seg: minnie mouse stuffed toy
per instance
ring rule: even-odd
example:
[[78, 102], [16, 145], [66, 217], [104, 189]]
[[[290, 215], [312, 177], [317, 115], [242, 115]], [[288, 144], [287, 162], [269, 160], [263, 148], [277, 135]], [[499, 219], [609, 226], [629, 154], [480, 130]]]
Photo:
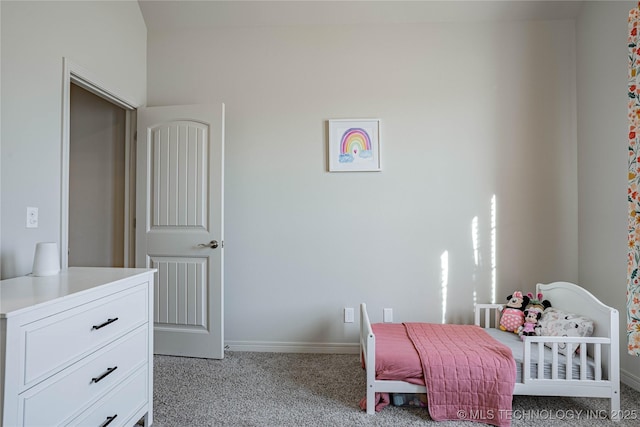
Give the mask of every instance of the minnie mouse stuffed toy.
[[543, 312], [547, 308], [552, 306], [549, 300], [543, 300], [543, 296], [540, 292], [535, 296], [528, 292], [529, 301], [524, 312], [525, 318], [524, 324], [519, 328], [518, 332], [521, 337], [528, 336], [534, 336], [539, 335], [539, 324], [538, 324]]
[[519, 334], [521, 337], [528, 336], [534, 336], [538, 335], [538, 331], [536, 329], [538, 325], [538, 322], [542, 316], [542, 312], [536, 308], [528, 308], [524, 310], [525, 320], [524, 325], [519, 328]]
[[502, 313], [500, 321], [499, 328], [504, 331], [508, 331], [518, 333], [519, 328], [524, 324], [524, 312], [525, 308], [529, 303], [530, 297], [523, 295], [521, 291], [517, 291], [510, 295], [506, 298], [508, 302], [502, 310]]

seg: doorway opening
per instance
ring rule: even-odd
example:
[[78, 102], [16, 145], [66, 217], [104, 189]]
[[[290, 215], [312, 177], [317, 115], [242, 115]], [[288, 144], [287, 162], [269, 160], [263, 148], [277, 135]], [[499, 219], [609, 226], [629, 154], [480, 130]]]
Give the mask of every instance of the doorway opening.
[[135, 150], [136, 106], [125, 97], [107, 87], [85, 70], [63, 57], [63, 91], [60, 255], [62, 269], [72, 266], [114, 267], [135, 267]]
[[68, 266], [106, 267], [124, 267], [125, 177], [125, 128], [126, 114], [124, 109], [103, 99], [72, 83], [70, 89], [69, 199], [69, 233]]

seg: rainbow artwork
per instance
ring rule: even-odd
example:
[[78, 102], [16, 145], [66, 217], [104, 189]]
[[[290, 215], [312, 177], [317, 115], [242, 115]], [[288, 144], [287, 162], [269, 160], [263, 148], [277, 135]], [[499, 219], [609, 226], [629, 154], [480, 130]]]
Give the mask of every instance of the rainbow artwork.
[[339, 163], [352, 163], [356, 158], [369, 159], [372, 157], [372, 150], [371, 139], [367, 131], [361, 128], [348, 128], [343, 134], [341, 138], [340, 144]]

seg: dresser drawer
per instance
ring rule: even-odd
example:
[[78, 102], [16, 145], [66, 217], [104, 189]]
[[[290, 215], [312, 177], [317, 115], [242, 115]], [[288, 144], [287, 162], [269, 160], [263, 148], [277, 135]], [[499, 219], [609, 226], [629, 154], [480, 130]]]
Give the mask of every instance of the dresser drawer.
[[22, 364], [21, 390], [25, 390], [40, 381], [52, 375], [95, 350], [107, 344], [121, 335], [143, 324], [148, 322], [148, 292], [146, 283], [132, 288], [82, 305], [21, 327], [21, 354], [20, 360]]
[[143, 409], [151, 397], [148, 394], [148, 372], [147, 368], [142, 368], [138, 370], [101, 400], [67, 425], [80, 427], [91, 426], [99, 427], [108, 425], [110, 427], [126, 426], [131, 427], [144, 413]]
[[20, 405], [23, 409], [24, 418], [23, 424], [29, 426], [59, 425], [67, 419], [77, 414], [79, 410], [99, 398], [142, 366], [147, 370], [149, 349], [148, 344], [148, 329], [144, 326], [118, 340], [107, 347], [64, 370], [50, 379], [26, 391], [20, 395]]

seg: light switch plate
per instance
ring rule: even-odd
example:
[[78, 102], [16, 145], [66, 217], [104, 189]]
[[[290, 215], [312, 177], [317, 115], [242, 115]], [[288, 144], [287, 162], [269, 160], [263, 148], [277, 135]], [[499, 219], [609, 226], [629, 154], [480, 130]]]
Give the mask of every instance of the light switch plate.
[[38, 208], [36, 207], [27, 207], [26, 222], [26, 228], [37, 228], [38, 226]]

